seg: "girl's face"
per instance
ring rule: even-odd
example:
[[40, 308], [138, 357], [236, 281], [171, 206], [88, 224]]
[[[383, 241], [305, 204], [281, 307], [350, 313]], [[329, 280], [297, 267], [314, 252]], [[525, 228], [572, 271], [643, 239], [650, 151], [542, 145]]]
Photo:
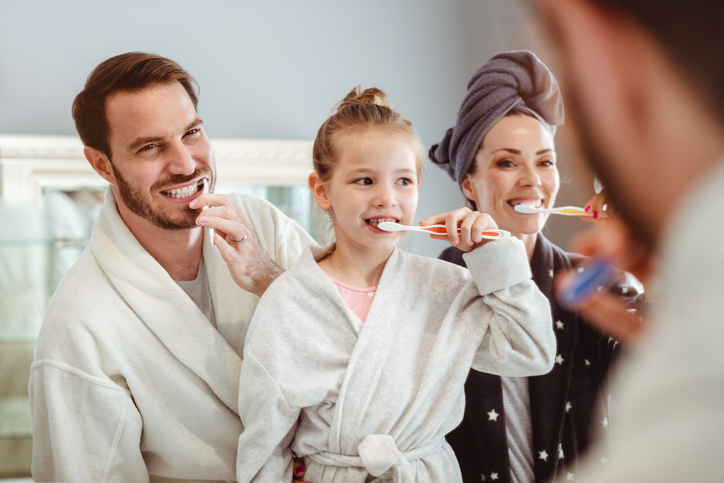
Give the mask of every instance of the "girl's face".
[[501, 229], [505, 229], [521, 239], [523, 235], [533, 235], [542, 229], [547, 219], [548, 214], [522, 214], [513, 209], [517, 203], [527, 204], [531, 206], [548, 208], [553, 206], [560, 182], [552, 136], [539, 120], [527, 115], [517, 114], [504, 117], [485, 136], [481, 147], [475, 156], [475, 172], [467, 174], [461, 185], [465, 196], [476, 203], [478, 211], [491, 215]]
[[333, 220], [338, 250], [345, 247], [350, 253], [371, 250], [384, 250], [391, 251], [404, 234], [400, 232], [386, 232], [376, 227], [379, 222], [386, 221], [408, 224], [413, 222], [418, 200], [418, 189], [420, 181], [416, 167], [416, 155], [412, 145], [401, 136], [373, 131], [362, 134], [349, 134], [338, 141], [340, 155], [330, 180], [325, 184], [318, 183], [312, 189], [316, 202], [322, 209], [329, 210]]

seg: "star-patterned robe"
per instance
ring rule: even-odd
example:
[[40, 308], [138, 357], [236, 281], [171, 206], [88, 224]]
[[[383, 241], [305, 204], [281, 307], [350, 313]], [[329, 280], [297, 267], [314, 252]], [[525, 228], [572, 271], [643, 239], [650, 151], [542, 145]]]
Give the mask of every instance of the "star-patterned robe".
[[[591, 429], [596, 425], [607, 428], [609, 419], [607, 405], [603, 413], [595, 412], [598, 393], [602, 387], [614, 354], [618, 352], [619, 344], [613, 339], [600, 333], [573, 313], [559, 307], [554, 294], [553, 277], [557, 271], [577, 267], [586, 259], [580, 255], [564, 252], [539, 233], [531, 262], [533, 278], [539, 289], [550, 301], [554, 331], [557, 339], [556, 362], [552, 371], [544, 376], [528, 377], [530, 400], [535, 482], [544, 482], [556, 476], [573, 479], [577, 469], [576, 457], [589, 445]], [[460, 426], [447, 435], [447, 439], [456, 453], [465, 482], [495, 481], [505, 483], [511, 481], [501, 377], [471, 370], [465, 386], [466, 400], [465, 416]], [[632, 303], [638, 293], [635, 288], [618, 280], [610, 289]], [[461, 250], [451, 247], [441, 253], [440, 258], [465, 267]]]

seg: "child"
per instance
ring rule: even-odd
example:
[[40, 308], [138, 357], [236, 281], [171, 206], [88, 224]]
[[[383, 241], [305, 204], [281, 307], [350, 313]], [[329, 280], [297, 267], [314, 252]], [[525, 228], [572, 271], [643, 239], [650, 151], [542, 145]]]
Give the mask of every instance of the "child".
[[456, 458], [443, 437], [461, 421], [464, 407], [464, 382], [470, 368], [503, 375], [522, 376], [542, 374], [552, 369], [555, 344], [548, 301], [533, 284], [523, 244], [514, 238], [485, 243], [479, 233], [496, 225], [489, 216], [463, 209], [424, 220], [423, 224], [445, 223], [450, 230], [460, 225], [461, 233], [445, 237], [464, 250], [470, 271], [443, 261], [412, 255], [394, 247], [403, 235], [381, 231], [376, 225], [383, 220], [412, 225], [417, 205], [423, 148], [410, 123], [393, 111], [382, 90], [374, 89], [352, 91], [319, 130], [313, 152], [315, 171], [308, 179], [315, 202], [331, 216], [336, 242], [318, 261], [310, 249], [267, 289], [256, 310], [246, 338], [239, 396], [240, 415], [245, 428], [239, 440], [237, 467], [238, 481], [291, 482], [293, 454], [305, 459], [307, 482], [365, 482], [377, 477], [386, 481], [462, 481]]

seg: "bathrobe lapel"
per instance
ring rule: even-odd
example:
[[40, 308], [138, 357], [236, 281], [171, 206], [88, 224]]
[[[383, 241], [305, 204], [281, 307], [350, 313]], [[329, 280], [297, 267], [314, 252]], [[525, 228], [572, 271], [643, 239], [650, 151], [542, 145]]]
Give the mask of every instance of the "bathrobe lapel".
[[[106, 201], [95, 226], [90, 248], [108, 278], [109, 282], [144, 323], [182, 364], [204, 381], [223, 403], [237, 414], [238, 386], [241, 363], [241, 358], [202, 313], [198, 307], [144, 248], [139, 243], [122, 220], [118, 213], [111, 189], [106, 192]], [[206, 234], [204, 254], [216, 317], [220, 327], [226, 327], [231, 317], [230, 301], [234, 296], [222, 287], [234, 284], [220, 282], [220, 256], [210, 253], [212, 248]]]
[[358, 436], [368, 433], [365, 428], [367, 409], [370, 399], [380, 385], [384, 385], [384, 370], [393, 348], [391, 343], [402, 319], [395, 316], [400, 304], [402, 289], [406, 284], [407, 271], [401, 266], [404, 262], [399, 250], [395, 248], [383, 271], [375, 297], [350, 359], [349, 365], [341, 387], [334, 419], [330, 433], [330, 451], [345, 454], [357, 454]]

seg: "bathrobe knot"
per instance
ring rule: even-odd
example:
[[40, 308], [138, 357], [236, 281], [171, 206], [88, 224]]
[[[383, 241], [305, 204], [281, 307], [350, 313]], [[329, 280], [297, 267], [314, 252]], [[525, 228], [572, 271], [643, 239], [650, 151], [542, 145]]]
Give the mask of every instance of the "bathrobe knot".
[[358, 451], [363, 464], [366, 470], [373, 476], [378, 477], [377, 481], [391, 480], [395, 482], [414, 482], [414, 474], [409, 463], [397, 447], [391, 435], [371, 434], [366, 436], [362, 442], [358, 445]]
[[391, 436], [378, 434], [369, 434], [358, 446], [359, 456], [354, 456], [323, 452], [305, 456], [320, 464], [335, 466], [359, 467], [363, 468], [376, 478], [372, 483], [392, 482], [397, 483], [413, 483], [415, 479], [415, 474], [409, 462], [423, 458], [439, 450], [445, 442], [445, 438], [440, 438], [404, 452], [400, 452]]

